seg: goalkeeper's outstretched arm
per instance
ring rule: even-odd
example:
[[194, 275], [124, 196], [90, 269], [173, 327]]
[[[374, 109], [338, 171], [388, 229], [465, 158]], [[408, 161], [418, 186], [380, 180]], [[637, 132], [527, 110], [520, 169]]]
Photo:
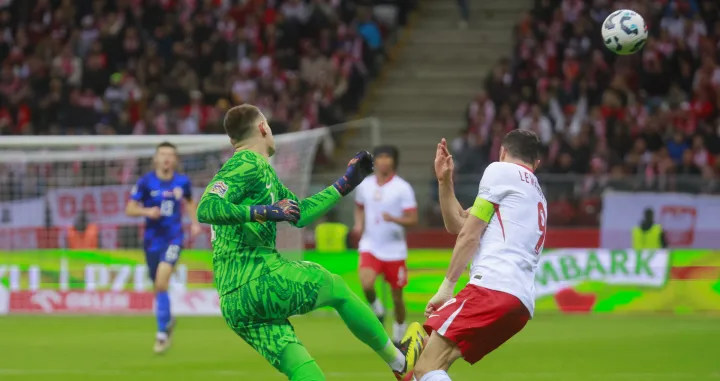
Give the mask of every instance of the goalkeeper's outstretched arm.
[[[231, 203], [218, 194], [211, 191], [206, 190], [201, 199], [198, 205], [197, 214], [198, 221], [202, 223], [216, 225], [233, 225], [245, 223], [251, 221], [251, 215], [250, 206], [242, 205], [238, 205]], [[221, 186], [220, 182], [216, 182], [210, 186]]]
[[226, 172], [222, 171], [215, 176], [204, 192], [197, 209], [197, 218], [199, 222], [214, 225], [237, 225], [249, 222], [280, 221], [286, 221], [293, 222], [298, 220], [297, 204], [293, 201], [287, 200], [281, 200], [272, 205], [244, 205], [231, 202], [231, 200], [244, 200], [256, 187], [264, 191], [265, 186], [262, 182], [258, 166], [251, 160], [247, 160]]
[[[338, 203], [342, 196], [334, 186], [329, 186], [323, 190], [298, 202], [299, 206], [300, 216], [299, 220], [293, 225], [299, 228], [309, 225], [324, 215]], [[283, 186], [280, 195], [280, 199], [286, 199], [297, 200], [297, 197], [290, 190]]]
[[[225, 200], [220, 194], [213, 193], [212, 189], [204, 194], [199, 205], [197, 214], [199, 222], [215, 225], [237, 225], [249, 222], [258, 222], [273, 221], [277, 222], [286, 221], [294, 224], [298, 222], [299, 216], [299, 210], [297, 202], [291, 199], [283, 199], [271, 205], [237, 205]], [[222, 186], [223, 181], [217, 181], [211, 186], [215, 187]]]
[[[373, 168], [372, 164], [373, 160], [372, 155], [365, 151], [362, 151], [355, 155], [350, 161], [344, 175], [324, 190], [314, 195], [299, 201], [300, 219], [292, 225], [301, 228], [307, 226], [327, 213], [340, 199], [348, 194], [358, 186], [366, 176], [373, 172]], [[297, 200], [297, 198], [290, 190], [283, 186], [281, 191], [280, 198], [285, 199]]]
[[[307, 226], [327, 213], [342, 197], [333, 185], [320, 192], [297, 203], [297, 198], [293, 193], [283, 186], [279, 194], [281, 201], [272, 205], [265, 205], [249, 206], [232, 204], [221, 196], [211, 190], [205, 192], [200, 201], [197, 213], [198, 220], [202, 223], [217, 225], [232, 225], [255, 221], [271, 220], [276, 221], [287, 221], [299, 228]], [[300, 218], [291, 218], [294, 214], [299, 214]], [[221, 187], [222, 185], [217, 182], [213, 186]], [[282, 205], [283, 201], [287, 201], [288, 205]]]
[[[258, 177], [253, 175], [257, 169], [252, 163], [245, 163], [224, 176], [217, 175], [206, 189], [199, 203], [197, 214], [199, 222], [216, 225], [233, 225], [256, 221], [286, 221], [298, 227], [303, 227], [315, 221], [326, 213], [344, 196], [351, 192], [372, 170], [372, 156], [366, 152], [360, 152], [349, 163], [345, 175], [336, 181], [333, 185], [318, 193], [303, 200], [298, 204], [296, 195], [282, 185], [279, 194], [279, 201], [271, 205], [257, 205], [251, 206], [235, 204], [226, 199], [232, 193], [235, 199], [242, 199], [249, 190], [258, 185]], [[229, 185], [238, 176], [243, 176], [243, 184], [235, 184], [229, 189]]]

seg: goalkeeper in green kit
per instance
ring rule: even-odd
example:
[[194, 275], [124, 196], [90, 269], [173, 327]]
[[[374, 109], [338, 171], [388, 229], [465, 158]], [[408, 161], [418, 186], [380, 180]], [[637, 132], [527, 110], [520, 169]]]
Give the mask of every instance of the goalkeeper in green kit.
[[299, 228], [307, 225], [322, 216], [372, 172], [372, 155], [361, 151], [350, 162], [344, 176], [322, 191], [301, 201], [281, 183], [268, 161], [275, 151], [274, 139], [266, 119], [255, 106], [241, 105], [228, 110], [224, 120], [224, 128], [237, 152], [226, 162], [207, 187], [198, 206], [198, 220], [212, 225], [213, 263], [215, 283], [218, 289], [222, 314], [230, 328], [292, 381], [326, 380], [322, 371], [298, 339], [288, 318], [328, 306], [335, 309], [353, 334], [377, 353], [391, 368], [399, 381], [412, 369], [422, 349], [424, 330], [416, 323], [410, 326], [399, 349], [394, 346], [370, 307], [349, 290], [342, 278], [329, 272], [317, 263], [284, 259], [275, 249], [276, 223], [287, 222]]

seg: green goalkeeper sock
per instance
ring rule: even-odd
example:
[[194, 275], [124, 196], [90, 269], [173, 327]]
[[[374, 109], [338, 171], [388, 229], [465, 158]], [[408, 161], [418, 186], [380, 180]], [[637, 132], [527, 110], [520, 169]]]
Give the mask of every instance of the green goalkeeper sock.
[[325, 376], [315, 361], [307, 351], [305, 347], [300, 344], [292, 343], [285, 348], [280, 359], [279, 370], [287, 376], [290, 381], [325, 381]]
[[356, 337], [372, 349], [395, 371], [402, 371], [405, 365], [405, 358], [401, 351], [393, 345], [383, 325], [377, 318], [371, 308], [349, 289], [341, 277], [333, 274], [331, 281], [325, 282], [325, 286], [321, 288], [316, 304], [316, 308], [331, 306], [337, 311], [346, 325]]

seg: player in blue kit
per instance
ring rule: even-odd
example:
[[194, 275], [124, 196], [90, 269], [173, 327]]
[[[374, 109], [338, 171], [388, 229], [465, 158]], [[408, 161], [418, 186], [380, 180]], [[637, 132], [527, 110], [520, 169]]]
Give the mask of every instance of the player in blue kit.
[[164, 353], [169, 347], [174, 321], [171, 315], [168, 289], [170, 277], [179, 258], [183, 243], [183, 207], [192, 221], [191, 234], [196, 236], [201, 229], [196, 216], [197, 205], [192, 198], [192, 187], [188, 177], [175, 171], [178, 161], [176, 148], [173, 144], [166, 142], [158, 145], [153, 159], [155, 170], [141, 177], [132, 191], [126, 210], [127, 216], [145, 217], [144, 249], [150, 276], [153, 281], [156, 300], [157, 333], [154, 348], [155, 353]]

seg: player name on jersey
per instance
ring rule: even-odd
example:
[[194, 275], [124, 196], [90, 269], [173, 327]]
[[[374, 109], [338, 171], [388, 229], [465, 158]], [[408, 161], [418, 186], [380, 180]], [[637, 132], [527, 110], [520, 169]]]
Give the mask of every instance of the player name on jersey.
[[480, 182], [478, 197], [495, 205], [495, 212], [482, 236], [480, 246], [472, 262], [470, 283], [493, 290], [505, 292], [515, 296], [533, 313], [535, 292], [534, 277], [539, 255], [542, 251], [546, 232], [547, 203], [537, 180], [531, 169], [518, 164], [503, 162], [495, 162], [488, 166]]
[[523, 168], [523, 170], [517, 170], [520, 182], [524, 182], [533, 186], [541, 197], [544, 199], [544, 194], [537, 179], [531, 172], [527, 172], [530, 170]]

